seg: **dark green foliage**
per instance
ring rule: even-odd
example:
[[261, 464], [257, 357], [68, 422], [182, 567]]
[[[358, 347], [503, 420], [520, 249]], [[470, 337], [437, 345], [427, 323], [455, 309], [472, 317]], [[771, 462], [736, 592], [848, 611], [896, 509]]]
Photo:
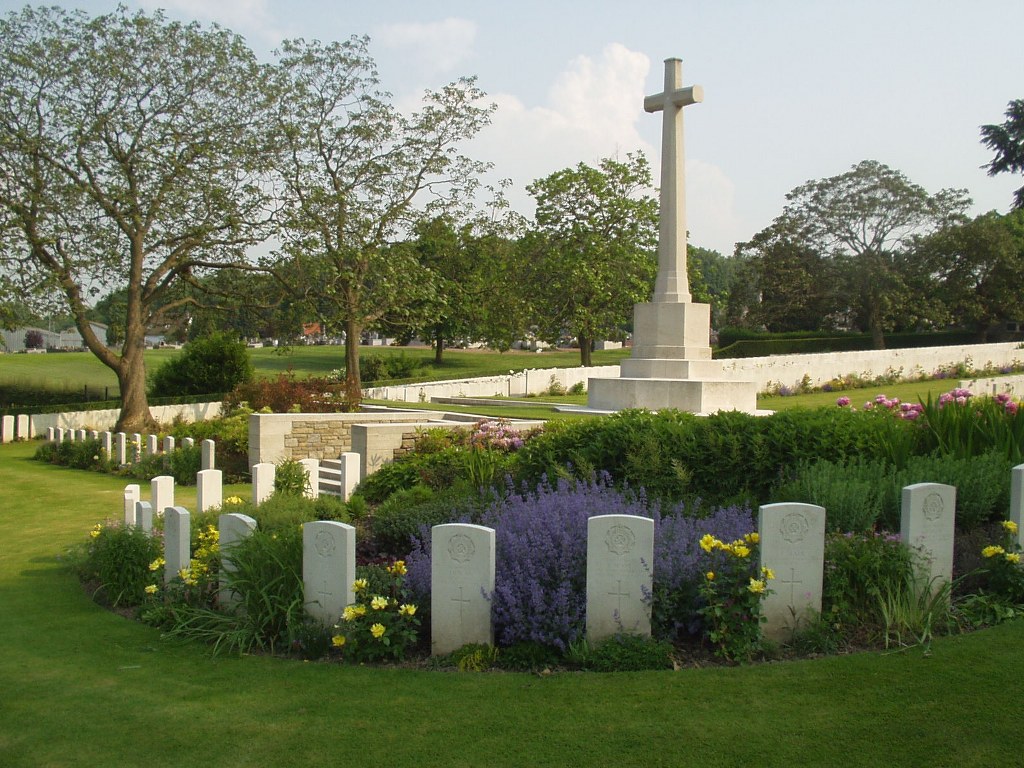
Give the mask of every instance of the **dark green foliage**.
[[[905, 470], [896, 474], [897, 488], [920, 482], [933, 482], [951, 485], [957, 487], [956, 502], [956, 524], [959, 529], [969, 531], [990, 520], [1000, 517], [1005, 517], [1009, 499], [1012, 461], [999, 453], [989, 453], [968, 458], [923, 456], [911, 457]], [[888, 519], [883, 518], [883, 522], [895, 529], [898, 524], [898, 512], [894, 511]]]
[[501, 649], [496, 661], [496, 665], [503, 669], [514, 671], [539, 671], [560, 665], [563, 661], [563, 656], [560, 651], [552, 647], [538, 643], [530, 642], [521, 642]]
[[672, 656], [674, 649], [671, 643], [643, 636], [622, 634], [608, 638], [592, 646], [585, 644], [581, 647], [571, 647], [569, 657], [582, 669], [600, 672], [627, 671], [642, 671], [664, 669], [671, 669], [673, 665]]
[[881, 594], [896, 591], [913, 579], [913, 564], [911, 554], [895, 536], [869, 533], [861, 534], [830, 533], [826, 538], [821, 619], [840, 632], [862, 627], [879, 627], [883, 622], [879, 602]]
[[93, 530], [90, 540], [83, 548], [73, 554], [73, 561], [81, 579], [96, 590], [95, 594], [102, 602], [116, 607], [141, 605], [146, 599], [145, 587], [164, 575], [162, 566], [156, 571], [157, 577], [153, 577], [154, 572], [150, 567], [162, 554], [162, 541], [134, 526], [106, 525], [97, 525]]
[[387, 464], [361, 481], [358, 487], [358, 494], [370, 504], [379, 504], [397, 491], [408, 489], [419, 483], [419, 471], [414, 461], [404, 458]]
[[[806, 331], [766, 333], [733, 328], [726, 328], [719, 335], [719, 345], [714, 352], [715, 359], [753, 357], [786, 354], [800, 354], [865, 350], [873, 349], [872, 336], [866, 333], [841, 334], [831, 331], [810, 332]], [[885, 335], [886, 347], [892, 349], [955, 345], [977, 342], [976, 333], [962, 331], [926, 333], [891, 333]]]
[[554, 477], [569, 473], [582, 478], [597, 470], [608, 471], [616, 482], [644, 488], [651, 497], [672, 500], [699, 498], [716, 505], [747, 499], [765, 499], [771, 486], [790, 476], [801, 461], [842, 459], [859, 455], [867, 459], [885, 455], [888, 425], [836, 407], [812, 410], [792, 409], [763, 418], [736, 412], [724, 412], [705, 418], [679, 412], [624, 411], [607, 418], [549, 424], [544, 433], [528, 441], [515, 455], [514, 470], [516, 477], [534, 485], [544, 476]]
[[217, 394], [229, 392], [241, 384], [253, 379], [253, 367], [244, 344], [224, 333], [217, 332], [187, 343], [180, 354], [164, 363], [153, 375], [150, 394], [154, 396], [167, 396], [193, 394]]
[[404, 351], [396, 355], [377, 355], [367, 354], [360, 357], [359, 364], [361, 381], [365, 384], [389, 380], [407, 379], [415, 377], [422, 368], [421, 360], [407, 356]]
[[416, 485], [411, 488], [396, 492], [377, 508], [371, 519], [373, 537], [380, 553], [403, 558], [412, 549], [412, 538], [420, 534], [422, 528], [452, 522], [480, 510], [482, 502], [477, 494], [453, 489], [446, 492], [438, 492], [424, 485]]
[[37, 460], [77, 469], [101, 471], [106, 471], [110, 469], [110, 461], [102, 449], [102, 442], [96, 439], [88, 439], [80, 442], [63, 442], [59, 443], [47, 442], [40, 446], [33, 457]]
[[296, 460], [285, 460], [278, 463], [275, 468], [274, 485], [274, 493], [296, 496], [302, 496], [310, 486], [308, 473], [304, 465]]
[[344, 503], [334, 497], [322, 496], [315, 500], [299, 495], [280, 493], [274, 493], [257, 507], [247, 500], [240, 504], [227, 505], [221, 510], [227, 512], [237, 512], [253, 517], [262, 531], [272, 533], [280, 531], [297, 530], [303, 523], [321, 519], [336, 520], [340, 522], [349, 522]]
[[176, 485], [192, 486], [196, 484], [196, 477], [201, 468], [201, 447], [197, 445], [190, 448], [180, 447], [169, 453], [162, 453], [144, 456], [137, 462], [128, 466], [123, 469], [124, 474], [131, 478], [147, 481], [157, 476], [168, 475], [174, 477]]
[[275, 379], [259, 379], [239, 384], [224, 397], [225, 407], [232, 409], [245, 407], [251, 410], [260, 411], [268, 410], [275, 413], [299, 412], [304, 413], [330, 413], [348, 410], [348, 405], [338, 383], [330, 379], [311, 377], [300, 380], [291, 372], [278, 374]]

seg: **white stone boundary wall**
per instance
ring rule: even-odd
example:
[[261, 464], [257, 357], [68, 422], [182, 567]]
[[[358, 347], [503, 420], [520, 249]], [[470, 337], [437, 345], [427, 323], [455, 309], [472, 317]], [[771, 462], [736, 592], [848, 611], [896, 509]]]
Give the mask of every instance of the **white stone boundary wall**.
[[[754, 381], [760, 393], [780, 384], [795, 389], [807, 376], [812, 387], [849, 374], [872, 378], [896, 371], [905, 379], [931, 373], [942, 367], [963, 363], [974, 369], [997, 368], [1024, 363], [1024, 351], [1018, 342], [1006, 343], [782, 355], [720, 359], [725, 377], [735, 381]], [[527, 369], [500, 376], [369, 388], [364, 391], [366, 397], [372, 399], [429, 402], [432, 398], [540, 395], [548, 389], [553, 381], [567, 389], [580, 382], [586, 387], [590, 378], [618, 378], [620, 366], [599, 366], [589, 368]]]
[[[44, 434], [48, 428], [80, 429], [87, 428], [103, 431], [113, 429], [120, 413], [120, 409], [104, 409], [100, 410], [37, 414], [29, 416], [33, 435]], [[187, 422], [202, 421], [219, 417], [222, 410], [222, 402], [205, 402], [184, 404], [151, 406], [150, 410], [154, 419], [160, 423], [169, 423], [177, 419]]]

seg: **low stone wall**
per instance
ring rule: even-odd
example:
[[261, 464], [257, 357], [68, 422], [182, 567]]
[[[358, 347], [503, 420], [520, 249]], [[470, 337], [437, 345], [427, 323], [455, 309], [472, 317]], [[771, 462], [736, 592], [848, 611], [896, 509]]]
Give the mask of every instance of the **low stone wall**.
[[[110, 430], [115, 426], [120, 412], [119, 408], [98, 410], [30, 415], [32, 435], [44, 434], [48, 428]], [[177, 419], [188, 422], [201, 421], [221, 416], [222, 402], [207, 402], [171, 405], [150, 406], [152, 417], [159, 423], [169, 423]]]

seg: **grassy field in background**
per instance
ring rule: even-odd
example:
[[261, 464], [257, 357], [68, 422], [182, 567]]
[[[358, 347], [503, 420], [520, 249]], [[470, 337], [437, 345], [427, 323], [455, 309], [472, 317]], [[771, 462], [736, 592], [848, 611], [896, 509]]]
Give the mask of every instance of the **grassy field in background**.
[[[50, 766], [310, 766], [314, 765], [507, 766], [844, 766], [848, 768], [891, 766], [965, 767], [1020, 764], [1018, 681], [1024, 673], [1024, 621], [969, 635], [936, 640], [929, 655], [918, 649], [749, 666], [638, 673], [481, 674], [346, 666], [257, 657], [213, 659], [201, 645], [163, 641], [157, 631], [96, 607], [60, 559], [67, 546], [84, 540], [94, 522], [120, 515], [123, 479], [32, 462], [33, 444], [0, 445], [0, 603], [4, 613], [0, 625], [0, 763], [7, 768]], [[181, 491], [178, 500], [188, 505], [192, 493]]]

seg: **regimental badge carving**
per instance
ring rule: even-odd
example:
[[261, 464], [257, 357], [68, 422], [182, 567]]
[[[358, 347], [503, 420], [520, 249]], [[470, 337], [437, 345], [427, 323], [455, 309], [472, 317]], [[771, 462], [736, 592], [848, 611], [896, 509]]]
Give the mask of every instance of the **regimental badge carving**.
[[635, 545], [635, 536], [631, 529], [624, 525], [614, 525], [608, 531], [605, 538], [605, 542], [610, 552], [620, 556], [632, 551]]
[[926, 519], [930, 521], [934, 521], [938, 519], [942, 516], [944, 509], [944, 503], [940, 494], [936, 493], [931, 493], [924, 499], [923, 508], [923, 513]]
[[460, 563], [465, 563], [471, 561], [475, 554], [475, 546], [471, 538], [463, 534], [456, 534], [450, 538], [448, 545], [448, 553], [453, 560]]
[[314, 547], [317, 553], [323, 557], [327, 557], [333, 554], [336, 548], [336, 543], [333, 535], [327, 531], [321, 530], [316, 535], [314, 539]]
[[791, 512], [783, 517], [780, 526], [780, 532], [783, 539], [792, 544], [794, 544], [804, 540], [809, 530], [809, 524], [806, 518], [803, 514], [796, 512]]

